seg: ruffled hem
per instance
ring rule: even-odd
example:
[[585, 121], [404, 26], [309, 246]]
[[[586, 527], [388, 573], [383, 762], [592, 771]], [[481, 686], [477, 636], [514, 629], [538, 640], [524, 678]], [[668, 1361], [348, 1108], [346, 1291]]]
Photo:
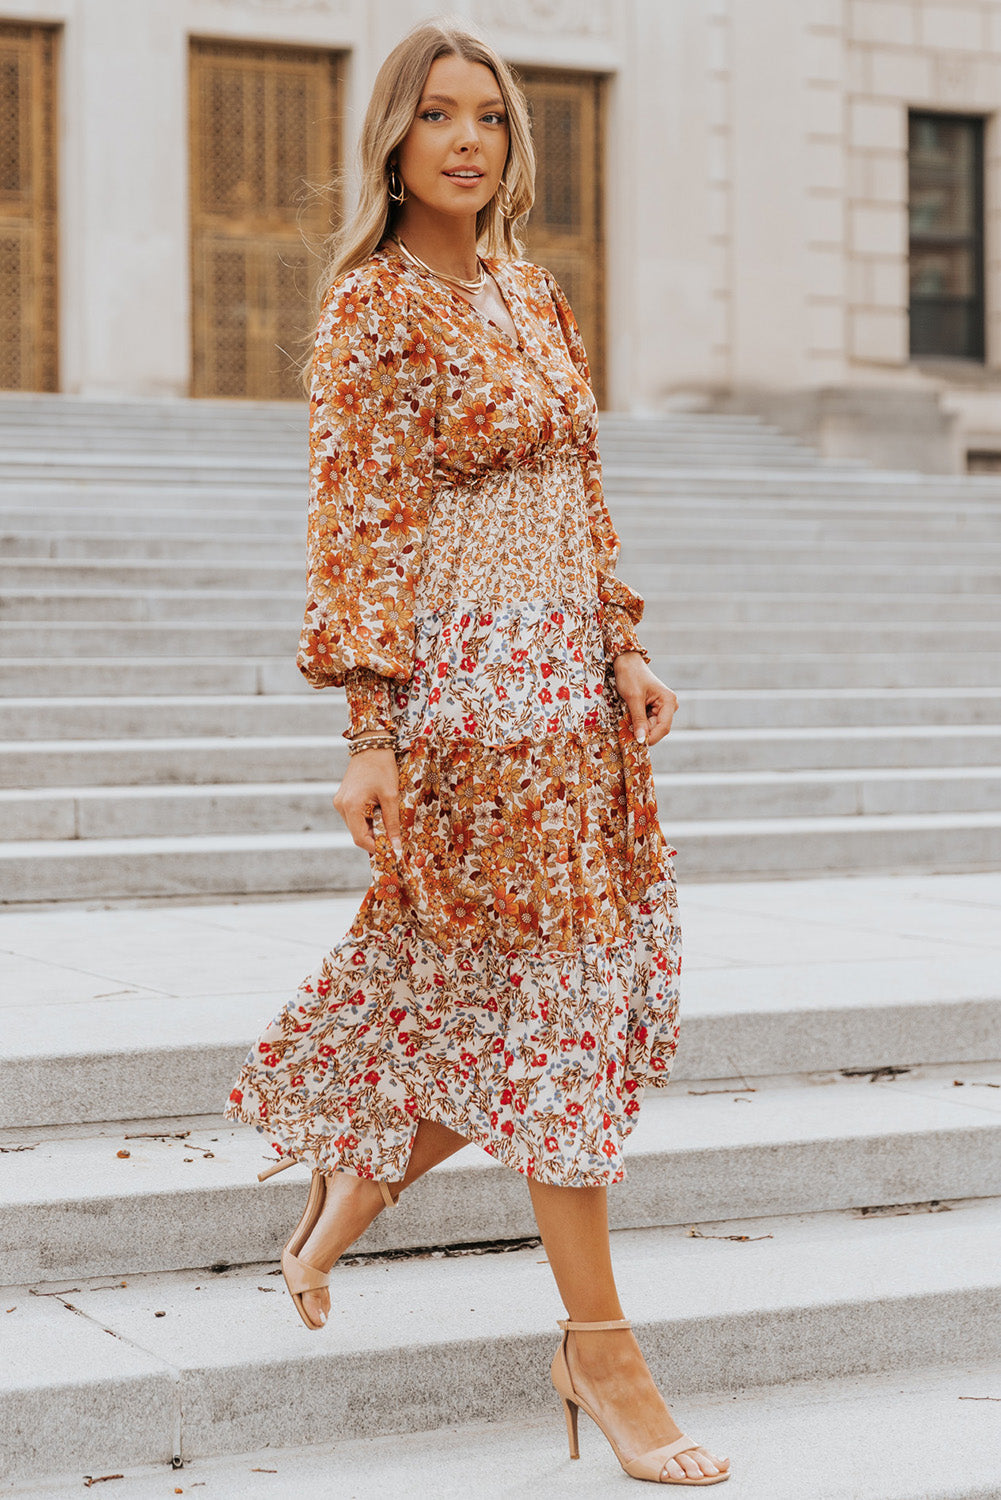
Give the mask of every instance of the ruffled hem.
[[225, 1111], [227, 1117], [253, 1123], [279, 1152], [325, 1171], [344, 1170], [375, 1179], [396, 1180], [405, 1174], [418, 1120], [435, 1120], [474, 1142], [502, 1163], [545, 1183], [579, 1186], [611, 1185], [624, 1176], [621, 1146], [636, 1121], [644, 1088], [668, 1083], [676, 1047], [680, 933], [671, 916], [671, 890], [652, 890], [628, 937], [615, 945], [590, 944], [575, 955], [490, 949], [442, 951], [405, 925], [383, 935], [366, 932], [360, 922], [336, 945], [262, 1035], [249, 1055]]
[[266, 1130], [277, 1150], [320, 1168], [391, 1180], [404, 1176], [419, 1119], [442, 1123], [522, 1173], [558, 1185], [609, 1185], [623, 1177], [622, 1142], [635, 1121], [644, 1087], [667, 1083], [675, 1050], [681, 947], [672, 857], [659, 826], [649, 749], [636, 741], [628, 710], [615, 727], [500, 745], [423, 736], [399, 753], [402, 856], [398, 862], [378, 816], [372, 881], [346, 938], [335, 946], [251, 1050], [225, 1113]]

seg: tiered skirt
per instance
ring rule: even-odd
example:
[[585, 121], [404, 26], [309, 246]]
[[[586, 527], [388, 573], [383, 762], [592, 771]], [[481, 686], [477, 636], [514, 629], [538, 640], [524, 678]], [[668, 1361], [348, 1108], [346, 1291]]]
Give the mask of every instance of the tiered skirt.
[[377, 814], [372, 881], [346, 936], [334, 945], [255, 1041], [225, 1109], [226, 1116], [255, 1123], [279, 1152], [320, 1168], [394, 1181], [404, 1175], [419, 1120], [439, 1121], [525, 1175], [553, 1185], [604, 1186], [623, 1177], [622, 1143], [637, 1120], [644, 1088], [667, 1083], [677, 1044], [681, 943], [672, 857], [659, 825], [649, 749], [637, 741], [601, 645], [599, 601], [467, 602], [420, 614], [413, 677], [394, 694], [403, 853], [397, 860]]

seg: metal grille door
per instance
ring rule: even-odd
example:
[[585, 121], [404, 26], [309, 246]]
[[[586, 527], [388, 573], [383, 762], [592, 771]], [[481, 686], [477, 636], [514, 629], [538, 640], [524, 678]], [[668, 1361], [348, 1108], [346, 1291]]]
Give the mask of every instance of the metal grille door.
[[570, 300], [587, 348], [593, 383], [601, 407], [605, 404], [604, 249], [603, 216], [603, 79], [596, 74], [525, 68], [517, 70], [530, 107], [538, 162], [536, 201], [527, 224], [526, 257], [551, 269]]
[[302, 398], [297, 368], [305, 354], [311, 327], [310, 289], [318, 267], [303, 243], [303, 231], [319, 240], [329, 229], [326, 202], [303, 196], [304, 185], [316, 186], [328, 182], [339, 165], [340, 61], [338, 54], [315, 50], [194, 40], [191, 45], [190, 133], [192, 264], [193, 396], [263, 399]]
[[55, 74], [56, 28], [0, 23], [0, 389], [56, 391], [58, 382], [57, 335], [56, 143]]

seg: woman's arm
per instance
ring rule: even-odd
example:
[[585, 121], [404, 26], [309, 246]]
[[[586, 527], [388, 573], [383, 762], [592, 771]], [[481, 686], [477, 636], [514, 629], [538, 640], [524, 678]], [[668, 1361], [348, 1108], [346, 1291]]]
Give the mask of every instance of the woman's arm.
[[[436, 371], [428, 369], [426, 337], [422, 337], [421, 361], [411, 359], [413, 341], [422, 331], [411, 327], [406, 308], [363, 269], [344, 277], [327, 295], [319, 319], [311, 381], [309, 437], [308, 597], [297, 657], [299, 668], [314, 687], [345, 686], [349, 713], [348, 737], [352, 741], [391, 731], [391, 684], [411, 676], [414, 647], [414, 599], [432, 487]], [[373, 810], [378, 803], [386, 831], [398, 855], [401, 851], [397, 765], [392, 750], [374, 749], [352, 756], [333, 802], [357, 845], [375, 853]]]
[[410, 356], [417, 330], [410, 327], [406, 309], [364, 267], [343, 277], [328, 293], [319, 319], [312, 372], [309, 433], [308, 596], [297, 658], [300, 670], [315, 687], [347, 686], [352, 708], [352, 729], [383, 722], [389, 706], [389, 682], [411, 676], [414, 644], [414, 599], [432, 485], [435, 398], [433, 372]]

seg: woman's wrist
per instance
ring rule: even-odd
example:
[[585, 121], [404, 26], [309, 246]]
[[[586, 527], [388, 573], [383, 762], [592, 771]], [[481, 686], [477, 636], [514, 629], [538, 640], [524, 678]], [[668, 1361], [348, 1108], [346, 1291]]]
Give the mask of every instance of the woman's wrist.
[[384, 736], [393, 734], [391, 702], [391, 681], [367, 668], [352, 668], [345, 675], [345, 686], [349, 724], [349, 728], [344, 737], [350, 741], [358, 741], [364, 736], [379, 734]]
[[396, 738], [394, 734], [382, 732], [383, 733], [368, 733], [354, 737], [348, 742], [348, 749], [349, 755], [353, 755], [368, 751], [379, 751], [383, 750], [396, 751]]

